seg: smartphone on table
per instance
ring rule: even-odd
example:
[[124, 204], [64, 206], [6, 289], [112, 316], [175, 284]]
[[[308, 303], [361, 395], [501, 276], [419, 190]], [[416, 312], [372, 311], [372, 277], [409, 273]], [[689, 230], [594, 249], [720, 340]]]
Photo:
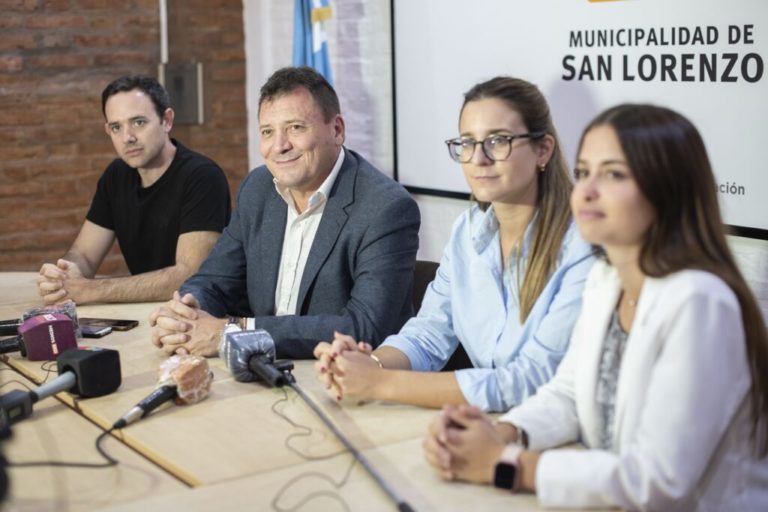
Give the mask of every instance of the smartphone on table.
[[88, 338], [99, 338], [107, 335], [113, 331], [112, 327], [106, 326], [97, 326], [81, 324], [80, 326], [81, 332], [83, 337]]
[[79, 321], [81, 328], [87, 326], [104, 328], [105, 327], [109, 327], [115, 331], [126, 331], [138, 326], [139, 322], [137, 320], [117, 319], [95, 318], [89, 318], [80, 318]]

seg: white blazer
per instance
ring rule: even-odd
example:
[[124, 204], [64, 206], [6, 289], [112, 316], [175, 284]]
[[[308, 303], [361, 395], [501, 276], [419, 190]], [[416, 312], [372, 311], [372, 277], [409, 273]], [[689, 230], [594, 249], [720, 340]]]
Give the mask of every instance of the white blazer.
[[[617, 391], [613, 438], [615, 451], [562, 449], [546, 451], [540, 458], [536, 476], [537, 494], [541, 505], [556, 507], [586, 507], [619, 506], [626, 509], [739, 511], [768, 510], [768, 458], [756, 459], [753, 453], [749, 391], [751, 381], [739, 304], [731, 289], [719, 278], [707, 272], [687, 270], [660, 279], [646, 278], [622, 360]], [[595, 396], [598, 366], [609, 320], [619, 298], [620, 283], [615, 269], [603, 261], [595, 263], [584, 290], [582, 311], [573, 332], [570, 347], [553, 379], [528, 400], [499, 419], [516, 424], [527, 431], [531, 449], [541, 450], [580, 440], [590, 447], [597, 443], [598, 413]]]

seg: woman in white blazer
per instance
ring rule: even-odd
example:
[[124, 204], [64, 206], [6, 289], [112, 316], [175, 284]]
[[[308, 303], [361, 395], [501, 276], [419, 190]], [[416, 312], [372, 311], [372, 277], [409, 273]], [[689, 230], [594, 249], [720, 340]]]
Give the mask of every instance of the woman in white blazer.
[[[762, 315], [727, 246], [718, 209], [715, 182], [702, 139], [690, 121], [668, 109], [646, 105], [620, 105], [601, 114], [586, 128], [580, 146], [571, 205], [581, 236], [602, 249], [604, 257], [590, 271], [583, 297], [583, 305], [568, 351], [554, 378], [534, 395], [494, 423], [474, 407], [448, 408], [433, 422], [424, 444], [426, 457], [443, 478], [488, 483], [507, 489], [535, 491], [542, 505], [557, 507], [618, 507], [645, 510], [768, 510], [768, 337]], [[546, 450], [580, 440], [588, 449]]]

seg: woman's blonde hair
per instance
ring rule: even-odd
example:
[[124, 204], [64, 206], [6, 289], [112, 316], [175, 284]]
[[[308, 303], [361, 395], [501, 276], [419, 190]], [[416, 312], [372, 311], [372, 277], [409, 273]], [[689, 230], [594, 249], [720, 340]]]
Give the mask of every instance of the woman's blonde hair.
[[[524, 322], [549, 280], [556, 267], [561, 244], [570, 224], [571, 216], [569, 204], [572, 187], [567, 165], [560, 149], [559, 139], [553, 124], [548, 103], [536, 86], [524, 80], [504, 76], [500, 76], [473, 86], [465, 95], [462, 110], [470, 102], [488, 98], [496, 98], [505, 102], [520, 115], [529, 132], [543, 132], [552, 136], [555, 141], [555, 147], [551, 157], [542, 171], [537, 173], [538, 189], [536, 204], [536, 222], [532, 229], [532, 242], [529, 247], [523, 281], [520, 288], [520, 321]], [[484, 210], [488, 209], [489, 203], [478, 202], [479, 206]], [[533, 144], [539, 143], [532, 139]]]

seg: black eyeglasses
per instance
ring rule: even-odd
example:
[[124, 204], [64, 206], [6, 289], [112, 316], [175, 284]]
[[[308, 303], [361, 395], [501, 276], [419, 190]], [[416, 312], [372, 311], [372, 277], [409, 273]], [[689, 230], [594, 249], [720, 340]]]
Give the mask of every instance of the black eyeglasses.
[[517, 139], [530, 138], [536, 140], [546, 135], [546, 132], [532, 132], [528, 133], [515, 135], [507, 135], [497, 134], [491, 135], [480, 141], [469, 138], [456, 138], [445, 141], [451, 158], [458, 163], [466, 163], [470, 162], [473, 156], [476, 146], [480, 144], [486, 157], [492, 161], [501, 161], [505, 160], [510, 156], [512, 147], [512, 142]]

